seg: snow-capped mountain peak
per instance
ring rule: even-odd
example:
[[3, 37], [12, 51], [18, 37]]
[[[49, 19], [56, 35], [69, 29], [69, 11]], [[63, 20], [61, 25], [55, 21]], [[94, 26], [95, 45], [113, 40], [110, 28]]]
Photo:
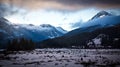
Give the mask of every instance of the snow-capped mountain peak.
[[91, 20], [104, 17], [107, 16], [113, 16], [113, 15], [105, 11], [101, 11], [95, 15]]

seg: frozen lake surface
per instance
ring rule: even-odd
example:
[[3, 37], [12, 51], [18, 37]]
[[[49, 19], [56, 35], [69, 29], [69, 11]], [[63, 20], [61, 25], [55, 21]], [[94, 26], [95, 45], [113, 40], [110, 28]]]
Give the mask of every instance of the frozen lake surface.
[[0, 67], [120, 67], [120, 49], [36, 49], [32, 51], [15, 51], [10, 54], [5, 55], [7, 54], [0, 53]]

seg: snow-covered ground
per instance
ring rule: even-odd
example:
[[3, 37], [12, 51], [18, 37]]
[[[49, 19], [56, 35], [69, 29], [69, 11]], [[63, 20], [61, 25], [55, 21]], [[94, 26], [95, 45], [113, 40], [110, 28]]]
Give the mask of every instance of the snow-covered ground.
[[120, 49], [36, 49], [32, 51], [27, 52], [29, 51], [15, 51], [10, 54], [6, 55], [7, 54], [2, 54], [1, 52], [0, 57], [0, 67], [120, 67]]

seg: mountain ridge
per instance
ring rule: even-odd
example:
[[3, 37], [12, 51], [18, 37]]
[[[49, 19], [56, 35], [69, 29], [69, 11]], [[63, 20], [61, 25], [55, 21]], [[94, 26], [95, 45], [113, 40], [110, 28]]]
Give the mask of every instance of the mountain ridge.
[[95, 16], [90, 19], [91, 20], [104, 17], [107, 16], [114, 16], [114, 15], [105, 11], [102, 11], [98, 12]]
[[58, 30], [58, 28], [53, 26], [49, 24], [44, 24], [37, 26], [36, 26], [32, 24], [12, 24], [6, 19], [2, 17], [1, 19], [0, 17], [0, 38], [1, 36], [0, 41], [0, 45], [5, 45], [9, 39], [10, 40], [17, 38], [24, 38], [29, 40], [33, 40], [34, 42], [38, 42], [46, 39], [58, 37], [63, 35], [68, 32], [62, 29], [60, 30]]

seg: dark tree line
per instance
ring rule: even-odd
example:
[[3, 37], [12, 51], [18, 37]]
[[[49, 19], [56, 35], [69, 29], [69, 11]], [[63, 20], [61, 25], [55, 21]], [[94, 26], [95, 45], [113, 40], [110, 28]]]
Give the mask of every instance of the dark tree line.
[[22, 50], [31, 50], [35, 49], [35, 44], [32, 40], [28, 40], [24, 38], [19, 38], [21, 39], [18, 38], [16, 39], [14, 39], [8, 42], [7, 50], [15, 51]]

